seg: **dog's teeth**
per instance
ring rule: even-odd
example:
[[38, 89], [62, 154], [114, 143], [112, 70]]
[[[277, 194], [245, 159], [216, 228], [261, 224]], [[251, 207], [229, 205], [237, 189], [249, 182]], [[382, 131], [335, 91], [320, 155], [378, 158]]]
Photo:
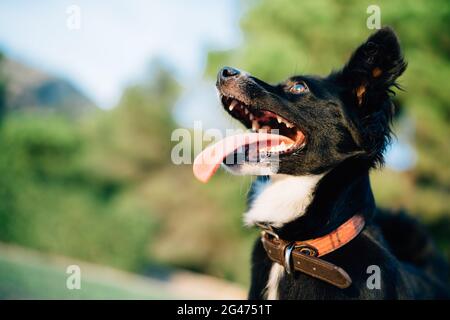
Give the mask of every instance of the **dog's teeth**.
[[287, 128], [291, 128], [295, 126], [294, 125], [290, 123], [287, 122], [285, 123]]
[[263, 133], [269, 133], [271, 128], [270, 126], [264, 125], [266, 126], [262, 126], [258, 131], [258, 132]]
[[271, 152], [283, 152], [287, 151], [291, 148], [292, 144], [286, 144], [285, 142], [281, 142], [280, 145], [275, 146], [277, 147], [271, 148]]
[[238, 102], [237, 100], [233, 100], [230, 104], [229, 106], [229, 110], [232, 111], [238, 103]]
[[256, 131], [257, 130], [259, 129], [259, 124], [257, 120], [253, 120], [252, 123], [252, 130]]
[[250, 121], [252, 121], [254, 118], [253, 114], [250, 113], [249, 116]]
[[283, 141], [281, 144], [275, 147], [276, 149], [276, 151], [281, 151], [285, 149], [286, 147], [285, 143]]
[[250, 113], [249, 112], [247, 108], [244, 108], [244, 113], [246, 114]]
[[279, 150], [279, 146], [276, 146], [271, 148], [268, 150], [271, 152], [278, 152]]
[[277, 116], [277, 120], [279, 124], [280, 123], [284, 121], [283, 120], [281, 117]]

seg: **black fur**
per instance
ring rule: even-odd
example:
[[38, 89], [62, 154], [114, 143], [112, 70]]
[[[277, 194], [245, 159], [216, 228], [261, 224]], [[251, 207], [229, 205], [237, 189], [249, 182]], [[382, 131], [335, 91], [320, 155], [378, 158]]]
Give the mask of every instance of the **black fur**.
[[[295, 124], [306, 136], [306, 146], [288, 154], [280, 156], [279, 173], [294, 175], [326, 174], [315, 189], [313, 200], [302, 217], [283, 226], [277, 231], [282, 238], [288, 240], [302, 240], [321, 236], [330, 232], [356, 213], [364, 214], [367, 224], [363, 232], [346, 246], [323, 257], [347, 271], [354, 282], [348, 289], [340, 289], [304, 274], [284, 275], [280, 283], [279, 292], [281, 299], [422, 299], [447, 298], [448, 267], [428, 235], [417, 222], [403, 214], [396, 215], [376, 209], [369, 179], [369, 170], [383, 163], [383, 153], [390, 140], [390, 124], [393, 113], [392, 88], [396, 86], [396, 80], [406, 68], [397, 37], [390, 28], [383, 28], [375, 33], [353, 53], [349, 61], [342, 69], [325, 77], [311, 76], [296, 76], [276, 85], [270, 85], [256, 78], [246, 74], [224, 80], [219, 78], [217, 85], [222, 95], [235, 97], [256, 110], [268, 110], [280, 115]], [[272, 262], [268, 258], [258, 238], [253, 253], [252, 281], [249, 299], [262, 299]], [[366, 268], [371, 265], [380, 266], [382, 278], [380, 290], [366, 288], [367, 277]], [[293, 94], [288, 89], [292, 83], [304, 82], [310, 91], [300, 94]]]

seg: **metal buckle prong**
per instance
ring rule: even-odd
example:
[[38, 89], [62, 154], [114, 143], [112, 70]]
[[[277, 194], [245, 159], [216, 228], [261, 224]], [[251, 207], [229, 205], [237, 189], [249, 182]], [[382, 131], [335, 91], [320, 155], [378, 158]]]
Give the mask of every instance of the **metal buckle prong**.
[[291, 266], [291, 254], [295, 247], [295, 242], [291, 242], [285, 249], [284, 256], [284, 266], [287, 273], [287, 274], [291, 274], [292, 273]]
[[279, 236], [276, 234], [271, 225], [267, 224], [268, 223], [263, 223], [257, 222], [256, 225], [260, 228], [262, 229], [262, 235], [268, 234], [273, 237], [279, 240]]

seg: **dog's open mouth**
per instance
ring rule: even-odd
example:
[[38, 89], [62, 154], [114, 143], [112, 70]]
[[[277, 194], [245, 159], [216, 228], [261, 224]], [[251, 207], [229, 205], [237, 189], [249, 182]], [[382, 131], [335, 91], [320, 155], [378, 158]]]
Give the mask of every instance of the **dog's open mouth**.
[[261, 133], [276, 134], [289, 138], [292, 142], [288, 144], [282, 143], [264, 151], [271, 153], [285, 154], [290, 153], [304, 146], [305, 142], [305, 136], [299, 128], [281, 116], [266, 110], [258, 110], [235, 98], [222, 95], [221, 100], [222, 104], [228, 113], [234, 118], [238, 120], [248, 128], [255, 132]]
[[232, 116], [242, 122], [248, 129], [252, 129], [252, 132], [243, 133], [227, 137], [209, 146], [198, 155], [194, 161], [193, 168], [194, 174], [200, 181], [207, 182], [211, 177], [215, 173], [222, 163], [228, 167], [232, 166], [236, 167], [245, 163], [255, 165], [259, 168], [265, 168], [269, 165], [269, 170], [273, 170], [273, 164], [277, 165], [279, 161], [279, 155], [283, 155], [291, 153], [302, 148], [305, 144], [305, 137], [302, 131], [296, 126], [279, 115], [269, 111], [254, 108], [233, 97], [222, 96], [221, 99], [223, 105]]

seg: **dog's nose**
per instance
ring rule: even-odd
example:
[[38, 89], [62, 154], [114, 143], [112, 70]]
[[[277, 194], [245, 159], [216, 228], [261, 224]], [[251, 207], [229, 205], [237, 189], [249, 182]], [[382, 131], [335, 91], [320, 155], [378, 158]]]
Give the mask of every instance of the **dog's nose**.
[[239, 76], [241, 72], [237, 69], [230, 67], [225, 67], [221, 69], [218, 74], [218, 78], [219, 82], [222, 82], [235, 77]]
[[232, 77], [237, 75], [241, 72], [240, 71], [234, 68], [230, 67], [224, 67], [221, 71], [221, 76], [224, 78]]

